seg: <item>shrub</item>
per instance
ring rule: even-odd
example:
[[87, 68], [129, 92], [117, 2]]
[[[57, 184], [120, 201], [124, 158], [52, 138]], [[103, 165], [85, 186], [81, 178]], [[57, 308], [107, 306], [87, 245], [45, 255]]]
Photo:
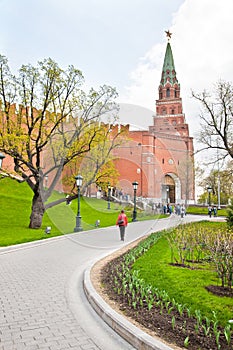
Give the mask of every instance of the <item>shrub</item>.
[[233, 200], [231, 200], [231, 204], [228, 206], [227, 211], [226, 222], [227, 220], [227, 225], [232, 228], [233, 226], [233, 206], [232, 202], [233, 204]]

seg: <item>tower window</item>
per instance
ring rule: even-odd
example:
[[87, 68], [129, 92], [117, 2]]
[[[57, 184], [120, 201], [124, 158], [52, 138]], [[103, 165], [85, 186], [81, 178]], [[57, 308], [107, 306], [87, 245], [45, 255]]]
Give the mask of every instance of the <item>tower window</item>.
[[179, 90], [175, 89], [175, 98], [179, 98]]
[[170, 89], [168, 87], [166, 90], [166, 97], [170, 97]]

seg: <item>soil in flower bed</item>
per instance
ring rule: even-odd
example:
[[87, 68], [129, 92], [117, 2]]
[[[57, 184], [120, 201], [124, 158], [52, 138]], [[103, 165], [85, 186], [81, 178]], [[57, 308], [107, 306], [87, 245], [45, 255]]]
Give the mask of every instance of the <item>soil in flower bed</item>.
[[227, 297], [233, 297], [233, 290], [231, 288], [218, 286], [212, 285], [208, 286], [205, 288], [210, 292], [218, 296], [222, 297], [226, 296]]
[[[102, 268], [100, 273], [101, 285], [110, 300], [117, 304], [118, 308], [123, 314], [124, 316], [134, 320], [151, 334], [163, 339], [170, 344], [175, 344], [184, 350], [184, 342], [187, 337], [189, 342], [186, 348], [193, 350], [216, 350], [218, 349], [213, 332], [211, 337], [204, 334], [204, 331], [200, 326], [197, 333], [197, 320], [191, 317], [190, 318], [185, 311], [181, 317], [178, 312], [173, 309], [169, 315], [166, 309], [162, 310], [154, 305], [150, 311], [149, 311], [145, 302], [135, 308], [129, 305], [127, 295], [119, 294], [114, 291], [115, 287], [114, 280], [116, 266], [122, 264], [124, 254], [105, 264]], [[233, 349], [232, 345], [228, 347], [222, 328], [219, 340], [222, 349], [229, 350]], [[213, 286], [209, 286], [209, 291], [217, 293], [220, 288]], [[230, 292], [226, 288], [224, 292], [222, 289], [222, 294]]]

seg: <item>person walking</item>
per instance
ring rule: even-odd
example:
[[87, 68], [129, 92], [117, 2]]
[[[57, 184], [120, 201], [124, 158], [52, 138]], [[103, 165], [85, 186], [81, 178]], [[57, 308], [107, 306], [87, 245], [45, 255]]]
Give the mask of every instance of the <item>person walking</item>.
[[184, 207], [183, 203], [180, 209], [181, 218], [185, 218], [184, 217], [186, 214], [185, 205]]
[[121, 210], [121, 212], [118, 217], [116, 224], [117, 225], [119, 226], [120, 232], [120, 237], [121, 241], [124, 241], [125, 235], [125, 228], [126, 228], [128, 224], [128, 220], [126, 214], [125, 215], [124, 210]]
[[208, 214], [211, 219], [212, 213], [212, 207], [210, 206], [208, 206]]
[[217, 207], [215, 205], [213, 208], [214, 217], [217, 217]]

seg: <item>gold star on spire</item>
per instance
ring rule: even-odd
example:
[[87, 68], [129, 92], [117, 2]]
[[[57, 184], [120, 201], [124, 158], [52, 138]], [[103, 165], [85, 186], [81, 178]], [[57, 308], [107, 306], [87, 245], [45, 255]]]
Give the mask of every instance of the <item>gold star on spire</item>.
[[172, 34], [172, 33], [168, 30], [166, 31], [165, 32], [169, 42], [170, 39]]

